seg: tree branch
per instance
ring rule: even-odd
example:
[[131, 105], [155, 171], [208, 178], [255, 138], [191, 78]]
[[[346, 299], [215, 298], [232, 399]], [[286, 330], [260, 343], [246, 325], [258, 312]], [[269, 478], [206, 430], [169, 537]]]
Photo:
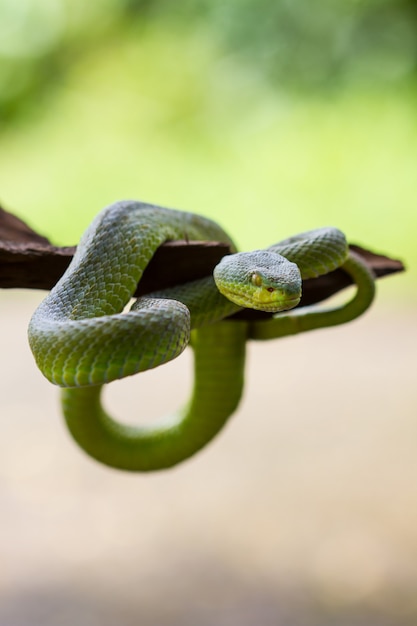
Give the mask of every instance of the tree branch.
[[[51, 244], [47, 238], [34, 231], [24, 222], [14, 215], [0, 208], [0, 288], [51, 289], [63, 274], [71, 261], [76, 247], [58, 247]], [[231, 253], [228, 246], [219, 242], [197, 242], [177, 241], [166, 243], [159, 247], [144, 273], [135, 295], [142, 295], [154, 290], [161, 289], [204, 277], [211, 274], [215, 266], [225, 254]], [[303, 296], [299, 306], [305, 306], [319, 302], [350, 285], [352, 280], [343, 270], [339, 269], [324, 276], [303, 282]], [[377, 278], [403, 271], [405, 266], [399, 261], [355, 245], [349, 247], [359, 254], [373, 270]], [[247, 309], [236, 315], [241, 319], [262, 319], [271, 315]]]

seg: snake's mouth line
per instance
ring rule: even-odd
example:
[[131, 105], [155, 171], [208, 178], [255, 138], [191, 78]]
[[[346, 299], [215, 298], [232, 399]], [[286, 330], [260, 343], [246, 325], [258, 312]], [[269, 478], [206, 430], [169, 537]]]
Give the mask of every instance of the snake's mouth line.
[[266, 312], [270, 312], [274, 313], [288, 310], [294, 308], [301, 301], [301, 296], [293, 296], [286, 298], [285, 297], [279, 300], [272, 300], [268, 302], [260, 300], [259, 301], [251, 300], [241, 293], [236, 291], [229, 290], [223, 292], [223, 295], [243, 308], [247, 308], [255, 310], [260, 310]]
[[285, 305], [285, 308], [281, 308], [277, 311], [273, 306], [273, 302], [272, 304], [272, 308], [270, 309], [265, 309], [266, 311], [279, 312], [284, 312], [292, 309], [296, 307], [299, 303], [301, 298], [299, 297], [293, 298], [295, 297], [293, 297], [277, 303], [281, 305]]
[[291, 295], [289, 296], [279, 290], [274, 290], [271, 295], [275, 293], [278, 297], [274, 299], [262, 299], [266, 296], [265, 291], [260, 292], [259, 297], [256, 301], [257, 305], [266, 311], [276, 311], [278, 306], [280, 310], [286, 310], [292, 308], [298, 304], [300, 300], [301, 295]]
[[299, 304], [300, 300], [301, 300], [301, 296], [293, 296], [287, 299], [286, 298], [286, 303], [291, 304], [291, 307], [289, 308], [292, 308]]

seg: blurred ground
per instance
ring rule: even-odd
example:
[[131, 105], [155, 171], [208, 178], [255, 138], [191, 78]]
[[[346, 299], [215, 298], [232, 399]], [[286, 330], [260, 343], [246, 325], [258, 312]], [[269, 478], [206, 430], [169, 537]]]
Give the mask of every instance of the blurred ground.
[[[26, 324], [42, 293], [0, 292], [1, 325], [0, 332], [2, 387], [0, 433], [0, 494], [2, 515], [0, 541], [0, 626], [178, 626], [294, 626], [411, 626], [417, 622], [417, 443], [415, 360], [417, 344], [416, 311], [378, 302], [364, 318], [347, 326], [289, 339], [250, 346], [245, 397], [237, 415], [207, 449], [175, 470], [149, 475], [129, 475], [105, 468], [88, 459], [71, 441], [60, 418], [56, 391], [36, 370], [26, 343]], [[188, 395], [190, 354], [161, 369], [111, 386], [107, 396], [108, 406], [121, 416], [129, 415], [132, 402], [143, 405], [137, 416], [151, 418], [180, 404]]]

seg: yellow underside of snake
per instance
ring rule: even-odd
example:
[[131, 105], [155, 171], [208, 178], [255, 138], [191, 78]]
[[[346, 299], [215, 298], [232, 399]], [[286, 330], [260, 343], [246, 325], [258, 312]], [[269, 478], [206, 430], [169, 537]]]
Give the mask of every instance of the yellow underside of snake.
[[[248, 339], [269, 339], [346, 322], [360, 315], [370, 304], [374, 296], [374, 277], [365, 263], [349, 251], [344, 235], [337, 229], [325, 228], [307, 232], [262, 250], [238, 254], [231, 238], [215, 222], [195, 214], [153, 206], [135, 201], [120, 201], [104, 209], [85, 232], [67, 271], [34, 313], [29, 326], [29, 342], [39, 368], [50, 381], [62, 387], [63, 412], [70, 432], [82, 448], [94, 458], [112, 467], [133, 471], [150, 471], [170, 467], [190, 457], [215, 436], [238, 406], [244, 383], [245, 344]], [[103, 384], [162, 365], [178, 356], [190, 342], [194, 352], [194, 385], [191, 399], [186, 408], [152, 426], [137, 427], [120, 424], [107, 414], [101, 404], [100, 394]], [[125, 310], [149, 261], [163, 242], [182, 239], [225, 242], [234, 253], [224, 257], [210, 277], [151, 294], [135, 301], [129, 311]], [[343, 306], [325, 310], [298, 309], [282, 314], [298, 304], [301, 294], [302, 280], [328, 273], [340, 266], [350, 274], [356, 286], [355, 296]], [[226, 320], [243, 306], [273, 312], [271, 320], [253, 322]]]

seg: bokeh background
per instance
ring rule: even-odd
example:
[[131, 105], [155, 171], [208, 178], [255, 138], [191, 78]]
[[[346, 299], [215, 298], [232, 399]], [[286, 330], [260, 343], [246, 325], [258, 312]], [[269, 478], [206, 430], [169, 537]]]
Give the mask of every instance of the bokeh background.
[[[296, 626], [412, 626], [417, 620], [417, 432], [415, 362], [416, 349], [417, 103], [417, 12], [414, 0], [320, 0], [312, 4], [306, 0], [186, 0], [175, 3], [159, 0], [0, 0], [0, 202], [58, 245], [74, 244], [97, 211], [116, 200], [129, 197], [201, 213], [218, 220], [244, 249], [260, 247], [299, 231], [329, 224], [341, 227], [352, 241], [404, 260], [408, 272], [379, 282], [378, 300], [368, 315], [348, 326], [249, 347], [245, 395], [240, 409], [217, 440], [195, 458], [173, 470], [147, 476], [128, 475], [98, 466], [73, 445], [59, 416], [58, 393], [36, 370], [26, 342], [26, 324], [43, 293], [1, 291], [0, 360], [1, 381], [0, 492], [2, 511], [0, 541], [0, 626], [253, 625]], [[185, 401], [192, 385], [188, 352], [173, 364], [111, 386], [105, 396], [112, 411], [126, 421], [153, 419]]]

